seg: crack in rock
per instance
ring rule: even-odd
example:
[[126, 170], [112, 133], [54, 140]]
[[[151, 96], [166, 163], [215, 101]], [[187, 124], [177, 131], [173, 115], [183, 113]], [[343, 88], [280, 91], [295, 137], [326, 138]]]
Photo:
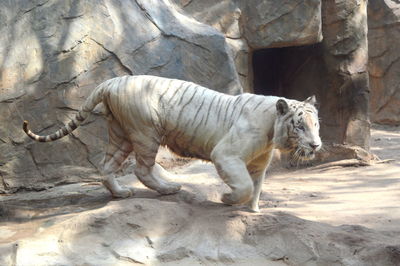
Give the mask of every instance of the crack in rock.
[[0, 91], [1, 92], [0, 97], [0, 103], [10, 103], [14, 102], [14, 101], [19, 99], [25, 95], [26, 95], [26, 91], [9, 92], [9, 94], [6, 90], [6, 92]]
[[170, 54], [169, 52], [169, 57], [166, 61], [166, 62], [156, 65], [151, 66], [147, 72], [146, 70], [146, 74], [150, 73], [152, 71], [157, 71], [157, 70], [159, 71], [164, 67], [168, 65], [173, 59], [172, 55], [175, 54], [176, 48], [175, 46]]
[[398, 57], [396, 58], [389, 63], [389, 64], [382, 68], [382, 71], [378, 74], [374, 73], [371, 71], [370, 70], [369, 75], [375, 78], [381, 78], [385, 76], [389, 71], [392, 67], [392, 66], [398, 62], [399, 62], [400, 58], [400, 57]]
[[63, 16], [62, 19], [66, 20], [70, 20], [80, 18], [84, 16], [86, 14], [84, 13], [80, 14], [71, 16]]
[[156, 41], [160, 38], [161, 35], [162, 37], [162, 33], [160, 33], [160, 34], [156, 36], [148, 41], [142, 44], [137, 48], [132, 51], [131, 54], [133, 55], [135, 54], [141, 49], [149, 44], [150, 44]]
[[136, 3], [139, 7], [145, 14], [146, 16], [153, 25], [160, 31], [163, 36], [169, 37], [173, 37], [188, 44], [193, 45], [209, 52], [210, 53], [212, 53], [213, 52], [209, 49], [199, 44], [192, 42], [189, 41], [177, 35], [172, 33], [168, 33], [163, 30], [156, 22], [150, 14], [142, 4], [137, 1], [139, 0], [135, 0]]
[[131, 75], [133, 75], [133, 71], [126, 65], [122, 62], [122, 61], [118, 56], [117, 54], [107, 48], [101, 43], [94, 39], [90, 37], [90, 41], [91, 40], [97, 44], [114, 57], [118, 63], [119, 63], [122, 68], [123, 69]]
[[75, 139], [82, 145], [83, 145], [84, 148], [86, 152], [86, 158], [87, 160], [94, 169], [97, 169], [96, 165], [91, 161], [89, 157], [90, 153], [88, 146], [78, 137], [75, 134], [71, 133], [69, 134]]
[[[30, 147], [26, 147], [26, 149], [32, 160], [32, 162], [33, 162], [38, 173], [43, 179], [44, 177], [44, 176], [38, 164], [32, 151]], [[18, 187], [21, 188], [23, 187]]]
[[23, 11], [23, 14], [21, 15], [24, 15], [32, 11], [37, 8], [42, 6], [49, 2], [51, 0], [46, 0], [48, 1], [45, 1], [41, 3], [39, 3], [36, 5], [27, 10]]
[[72, 111], [77, 112], [80, 110], [67, 106], [57, 106], [56, 108], [61, 110]]
[[74, 45], [67, 49], [64, 49], [57, 53], [54, 54], [57, 55], [64, 53], [67, 53], [72, 51], [81, 44], [84, 43], [85, 38], [89, 37], [88, 36], [88, 34], [85, 34], [83, 37], [78, 40], [77, 39], [75, 44], [76, 45]]
[[63, 81], [58, 83], [54, 86], [49, 89], [50, 90], [57, 90], [60, 86], [65, 85], [71, 83], [75, 80], [81, 75], [84, 73], [88, 72], [88, 70], [86, 69], [82, 71], [77, 74], [68, 80], [67, 81]]
[[0, 180], [4, 190], [5, 191], [9, 190], [9, 186], [5, 180], [5, 179], [2, 173], [1, 172], [0, 170]]
[[117, 259], [123, 261], [125, 261], [137, 264], [145, 264], [145, 263], [134, 259], [130, 257], [124, 256], [122, 256], [115, 251], [113, 250], [111, 250], [111, 252], [114, 256]]

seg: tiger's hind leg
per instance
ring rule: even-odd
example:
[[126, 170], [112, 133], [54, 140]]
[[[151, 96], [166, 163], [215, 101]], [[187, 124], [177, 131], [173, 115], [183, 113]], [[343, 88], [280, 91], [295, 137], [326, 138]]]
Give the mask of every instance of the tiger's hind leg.
[[[173, 182], [169, 182], [164, 179], [169, 177], [169, 173], [165, 170], [158, 164], [155, 161], [159, 146], [159, 143], [157, 142], [155, 137], [151, 138], [149, 133], [146, 137], [145, 134], [136, 134], [131, 136], [132, 143], [136, 156], [136, 167], [134, 172], [138, 178], [145, 186], [158, 192], [163, 195], [176, 193], [181, 189], [181, 185]], [[142, 135], [139, 139], [138, 135]]]
[[119, 185], [115, 178], [116, 176], [115, 172], [119, 169], [121, 165], [128, 156], [132, 151], [132, 147], [131, 143], [127, 139], [123, 130], [117, 120], [109, 116], [108, 120], [109, 138], [109, 142], [104, 160], [104, 164], [103, 173], [104, 176], [103, 181], [103, 185], [111, 192], [114, 197], [125, 198], [133, 195], [134, 193], [133, 189], [129, 189], [125, 187]]

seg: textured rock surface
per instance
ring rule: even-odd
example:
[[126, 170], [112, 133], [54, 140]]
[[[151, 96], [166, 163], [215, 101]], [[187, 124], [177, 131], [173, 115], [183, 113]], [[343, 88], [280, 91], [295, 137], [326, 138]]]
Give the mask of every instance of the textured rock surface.
[[369, 29], [368, 33], [369, 45], [369, 69], [371, 93], [371, 120], [378, 123], [387, 124], [395, 124], [400, 125], [400, 85], [399, 81], [400, 65], [400, 57], [399, 48], [400, 40], [399, 29], [400, 15], [399, 11], [400, 5], [399, 1], [389, 0], [387, 1], [369, 1], [368, 10], [368, 25]]
[[318, 89], [317, 95], [321, 102], [321, 111], [322, 119], [329, 119], [322, 128], [321, 133], [329, 140], [335, 143], [342, 143], [359, 146], [369, 150], [370, 132], [369, 109], [369, 82], [367, 68], [368, 57], [367, 36], [367, 1], [363, 0], [344, 0], [338, 1], [328, 0], [323, 2], [322, 14], [323, 18], [323, 30], [324, 40], [322, 44], [324, 64], [318, 74], [322, 76], [317, 87]]
[[256, 49], [286, 46], [295, 46], [313, 44], [322, 41], [321, 0], [293, 1], [281, 1], [278, 3], [272, 0], [255, 0], [250, 3], [245, 0], [238, 0], [234, 1], [226, 0], [194, 0], [190, 1], [182, 0], [172, 0], [187, 14], [193, 17], [197, 20], [212, 26], [218, 30], [224, 33], [232, 49], [233, 56], [235, 60], [237, 71], [241, 79], [244, 90], [249, 92], [253, 92], [252, 81], [251, 56], [251, 52]]
[[101, 82], [112, 77], [130, 74], [151, 74], [193, 81], [216, 90], [238, 95], [242, 90], [229, 48], [223, 35], [211, 27], [200, 23], [179, 13], [166, 1], [140, 1], [98, 0], [94, 1], [21, 0], [12, 2], [5, 1], [0, 2], [0, 142], [1, 149], [0, 160], [0, 191], [12, 192], [22, 188], [38, 190], [55, 184], [94, 179], [98, 176], [95, 169], [102, 157], [107, 134], [103, 120], [95, 115], [75, 134], [57, 142], [46, 145], [34, 143], [24, 136], [21, 126], [23, 119], [29, 120], [36, 131], [43, 134], [53, 131], [72, 116], [92, 89]]
[[244, 1], [240, 1], [243, 6], [243, 25], [244, 37], [248, 42], [250, 47], [254, 49], [269, 47], [281, 47], [305, 45], [317, 43], [322, 40], [321, 5], [321, 0], [309, 0], [305, 1], [301, 0], [287, 0], [280, 1], [279, 5], [274, 1], [258, 1], [250, 5]]
[[321, 6], [321, 0], [293, 1], [281, 1], [278, 5], [275, 1], [267, 0], [255, 0], [250, 4], [245, 0], [238, 0], [234, 1], [224, 0], [194, 0], [190, 1], [180, 0], [173, 1], [188, 14], [198, 20], [214, 27], [225, 34], [226, 37], [232, 39], [244, 39], [252, 49], [271, 47], [292, 46], [296, 46], [316, 43], [322, 41]]

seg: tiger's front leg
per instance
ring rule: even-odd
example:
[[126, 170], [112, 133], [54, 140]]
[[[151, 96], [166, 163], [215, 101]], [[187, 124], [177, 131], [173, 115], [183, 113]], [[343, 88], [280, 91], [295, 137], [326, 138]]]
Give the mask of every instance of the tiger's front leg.
[[253, 183], [251, 178], [247, 170], [245, 162], [236, 156], [231, 156], [227, 154], [222, 150], [214, 150], [211, 157], [214, 164], [219, 175], [228, 186], [232, 189], [232, 193], [227, 193], [223, 195], [222, 200], [224, 203], [229, 205], [246, 203], [251, 199], [254, 189]]
[[224, 194], [222, 198], [222, 201], [227, 204], [241, 204], [249, 202], [253, 197], [254, 189], [254, 185], [257, 185], [256, 189], [259, 190], [258, 183], [254, 183], [251, 175], [248, 170], [247, 165], [252, 159], [253, 154], [259, 153], [265, 146], [264, 135], [259, 133], [259, 128], [253, 126], [249, 123], [250, 119], [245, 119], [237, 122], [237, 127], [232, 127], [229, 133], [219, 141], [211, 153], [211, 159], [215, 165], [216, 168], [219, 175], [228, 186], [232, 189], [232, 193]]
[[272, 147], [271, 149], [254, 159], [249, 163], [247, 167], [250, 173], [254, 186], [254, 190], [253, 195], [249, 203], [249, 208], [254, 212], [259, 212], [259, 200], [267, 169], [269, 165], [272, 158]]

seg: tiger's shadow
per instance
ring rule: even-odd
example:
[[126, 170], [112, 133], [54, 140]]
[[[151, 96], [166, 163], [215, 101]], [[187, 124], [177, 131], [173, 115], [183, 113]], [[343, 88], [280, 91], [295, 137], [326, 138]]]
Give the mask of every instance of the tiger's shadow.
[[79, 183], [59, 186], [38, 192], [34, 191], [20, 192], [13, 194], [2, 196], [0, 199], [0, 223], [20, 223], [60, 216], [77, 214], [83, 212], [102, 208], [111, 202], [120, 201], [121, 205], [126, 201], [130, 200], [129, 205], [135, 199], [154, 201], [175, 202], [178, 204], [212, 206], [219, 206], [224, 207], [223, 203], [207, 199], [206, 195], [202, 195], [197, 191], [193, 191], [193, 188], [187, 188], [184, 186], [178, 193], [167, 195], [161, 195], [155, 191], [149, 189], [134, 186], [135, 194], [127, 198], [114, 198], [106, 188], [99, 182], [92, 182], [88, 183]]

